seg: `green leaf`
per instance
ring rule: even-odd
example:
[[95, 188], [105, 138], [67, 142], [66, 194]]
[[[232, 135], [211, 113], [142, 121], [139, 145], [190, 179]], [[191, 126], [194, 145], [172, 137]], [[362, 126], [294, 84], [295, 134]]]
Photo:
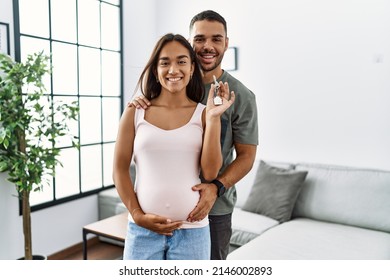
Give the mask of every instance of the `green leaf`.
[[3, 172], [8, 170], [8, 164], [6, 162], [2, 161], [0, 163], [0, 172]]
[[3, 142], [7, 135], [6, 130], [2, 127], [0, 127], [0, 144], [3, 143]]
[[2, 143], [5, 149], [8, 149], [9, 145], [9, 141], [8, 138], [6, 138], [2, 141], [4, 142]]

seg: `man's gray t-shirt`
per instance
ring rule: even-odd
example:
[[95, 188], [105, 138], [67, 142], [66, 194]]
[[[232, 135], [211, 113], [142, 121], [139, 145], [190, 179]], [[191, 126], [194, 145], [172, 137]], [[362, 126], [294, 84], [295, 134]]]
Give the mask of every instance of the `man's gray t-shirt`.
[[[220, 172], [221, 174], [234, 159], [234, 143], [258, 145], [258, 122], [256, 98], [253, 92], [252, 92], [238, 80], [228, 73], [225, 70], [222, 75], [218, 80], [229, 84], [229, 90], [234, 91], [236, 98], [233, 104], [221, 117], [221, 143], [223, 159], [223, 164]], [[217, 199], [213, 207], [210, 212], [210, 215], [222, 215], [232, 213], [237, 197], [235, 186], [229, 188], [225, 194]], [[206, 104], [207, 99], [211, 84], [205, 84], [205, 95], [202, 103]]]

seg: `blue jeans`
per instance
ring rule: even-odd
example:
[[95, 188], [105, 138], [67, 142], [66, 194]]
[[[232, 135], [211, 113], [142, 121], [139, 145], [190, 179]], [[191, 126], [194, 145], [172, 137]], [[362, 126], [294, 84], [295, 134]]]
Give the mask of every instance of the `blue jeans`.
[[125, 243], [123, 260], [209, 260], [211, 252], [210, 251], [211, 246], [209, 225], [201, 228], [181, 229], [174, 231], [172, 236], [161, 235], [139, 226], [132, 222], [129, 222]]

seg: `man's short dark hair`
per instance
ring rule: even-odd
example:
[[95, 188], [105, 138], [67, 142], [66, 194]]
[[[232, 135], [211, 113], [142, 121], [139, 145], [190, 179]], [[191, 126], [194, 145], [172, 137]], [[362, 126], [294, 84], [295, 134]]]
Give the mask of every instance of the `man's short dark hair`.
[[224, 18], [218, 13], [212, 10], [206, 10], [195, 15], [192, 19], [190, 23], [190, 34], [192, 30], [195, 23], [195, 22], [205, 20], [211, 21], [215, 21], [220, 22], [224, 27], [226, 35], [227, 33], [227, 24]]

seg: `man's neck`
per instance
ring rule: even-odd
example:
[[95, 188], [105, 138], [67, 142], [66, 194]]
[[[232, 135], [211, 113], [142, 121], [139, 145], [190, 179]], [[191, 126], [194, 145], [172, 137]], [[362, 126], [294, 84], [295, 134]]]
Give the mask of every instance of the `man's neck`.
[[224, 71], [220, 68], [218, 69], [214, 69], [213, 71], [209, 71], [203, 72], [203, 77], [202, 79], [204, 84], [209, 84], [213, 82], [214, 82], [214, 80], [213, 76], [215, 76], [217, 80], [222, 76], [223, 72]]

